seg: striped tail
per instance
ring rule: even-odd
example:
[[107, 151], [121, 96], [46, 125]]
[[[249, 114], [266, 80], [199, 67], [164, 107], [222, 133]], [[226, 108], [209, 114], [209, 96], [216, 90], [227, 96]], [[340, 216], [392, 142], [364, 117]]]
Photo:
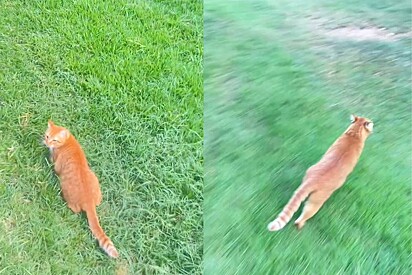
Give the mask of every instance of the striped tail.
[[90, 228], [92, 233], [98, 241], [100, 246], [109, 256], [113, 258], [117, 258], [119, 255], [111, 240], [109, 238], [104, 232], [99, 223], [95, 207], [94, 206], [89, 209], [85, 211], [88, 219], [89, 225]]
[[275, 220], [268, 224], [268, 230], [271, 231], [277, 231], [281, 229], [289, 222], [293, 215], [298, 209], [300, 205], [308, 196], [311, 192], [311, 191], [307, 185], [303, 185], [297, 189], [292, 197]]

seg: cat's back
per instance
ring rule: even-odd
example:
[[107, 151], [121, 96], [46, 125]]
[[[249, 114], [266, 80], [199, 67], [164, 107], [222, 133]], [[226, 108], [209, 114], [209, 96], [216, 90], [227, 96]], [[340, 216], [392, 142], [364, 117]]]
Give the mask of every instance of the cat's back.
[[362, 145], [359, 141], [348, 136], [343, 135], [335, 141], [335, 142], [327, 151], [319, 161], [308, 169], [307, 172], [308, 177], [317, 177], [320, 179], [330, 180], [335, 178], [337, 179], [341, 178], [345, 178], [353, 169], [356, 164], [359, 157], [362, 149]]
[[77, 140], [72, 136], [66, 143], [64, 147], [59, 149], [55, 151], [56, 157], [56, 165], [63, 167], [61, 172], [65, 174], [69, 174], [73, 177], [85, 177], [89, 169], [86, 157], [84, 152]]

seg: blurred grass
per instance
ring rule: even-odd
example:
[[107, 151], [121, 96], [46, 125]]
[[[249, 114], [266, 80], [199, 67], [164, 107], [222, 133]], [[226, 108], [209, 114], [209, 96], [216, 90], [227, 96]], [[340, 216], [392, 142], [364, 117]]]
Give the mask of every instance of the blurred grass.
[[[312, 4], [305, 1], [228, 1], [207, 0], [205, 4], [205, 110], [205, 159], [204, 244], [205, 274], [409, 274], [411, 267], [411, 120], [411, 38], [401, 38], [395, 41], [358, 41], [328, 37], [328, 31], [338, 27], [352, 26], [385, 28], [392, 33], [411, 31], [411, 4], [407, 1], [399, 1], [395, 4], [388, 1], [341, 2], [322, 0]], [[299, 234], [293, 226], [293, 220], [281, 232], [269, 233], [265, 227], [281, 210], [300, 183], [306, 169], [317, 161], [338, 136], [348, 127], [350, 113], [367, 116], [375, 121], [375, 132], [367, 141], [365, 149], [355, 170], [341, 189], [333, 195], [316, 216], [309, 221]]]
[[[201, 274], [202, 236], [202, 197], [203, 177], [202, 154], [202, 103], [202, 1], [24, 1], [0, 0], [0, 248], [0, 273], [9, 274], [130, 274]], [[92, 168], [99, 177], [103, 194], [103, 203], [97, 210], [103, 228], [121, 253], [120, 260], [112, 261], [100, 250], [91, 235], [85, 217], [70, 212], [61, 198], [58, 181], [46, 161], [47, 150], [39, 143], [50, 118], [71, 130], [83, 146]]]

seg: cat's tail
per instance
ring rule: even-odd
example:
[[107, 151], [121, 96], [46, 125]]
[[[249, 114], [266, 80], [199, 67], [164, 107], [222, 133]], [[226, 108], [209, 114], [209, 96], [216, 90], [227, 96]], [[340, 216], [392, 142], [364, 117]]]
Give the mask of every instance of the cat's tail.
[[277, 231], [283, 228], [291, 219], [293, 215], [298, 209], [301, 204], [308, 196], [312, 191], [307, 185], [302, 185], [296, 190], [294, 194], [278, 216], [275, 220], [268, 224], [268, 230], [271, 231]]
[[105, 234], [99, 223], [99, 221], [97, 215], [95, 206], [91, 206], [90, 208], [85, 211], [88, 219], [89, 225], [90, 228], [92, 233], [98, 241], [100, 246], [109, 256], [113, 258], [117, 258], [119, 255], [118, 251], [117, 251], [109, 237]]

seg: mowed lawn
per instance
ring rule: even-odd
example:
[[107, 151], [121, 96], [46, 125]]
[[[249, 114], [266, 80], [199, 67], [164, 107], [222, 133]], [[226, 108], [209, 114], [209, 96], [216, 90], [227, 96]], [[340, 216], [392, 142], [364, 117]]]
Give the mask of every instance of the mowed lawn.
[[[6, 0], [0, 3], [0, 274], [200, 274], [203, 245], [202, 222], [203, 161], [203, 105], [202, 80], [203, 6], [201, 1], [28, 1]], [[102, 227], [120, 252], [119, 260], [111, 260], [101, 251], [90, 233], [85, 215], [77, 215], [70, 211], [61, 197], [59, 183], [47, 161], [47, 149], [40, 143], [49, 118], [71, 130], [83, 146], [91, 166], [99, 178], [103, 195], [103, 202], [97, 209]]]
[[[205, 119], [205, 191], [204, 212], [205, 274], [410, 274], [411, 266], [411, 88], [411, 5], [410, 1], [349, 1], [341, 2], [322, 0], [314, 3], [307, 1], [228, 1], [206, 0], [205, 5], [205, 71], [204, 75]], [[366, 146], [358, 164], [344, 186], [329, 199], [315, 217], [308, 221], [300, 233], [292, 224], [300, 213], [301, 207], [291, 221], [282, 231], [269, 233], [266, 225], [277, 216], [301, 182], [306, 169], [317, 161], [338, 136], [349, 126], [351, 113], [371, 118], [375, 123], [375, 131], [366, 142]]]

